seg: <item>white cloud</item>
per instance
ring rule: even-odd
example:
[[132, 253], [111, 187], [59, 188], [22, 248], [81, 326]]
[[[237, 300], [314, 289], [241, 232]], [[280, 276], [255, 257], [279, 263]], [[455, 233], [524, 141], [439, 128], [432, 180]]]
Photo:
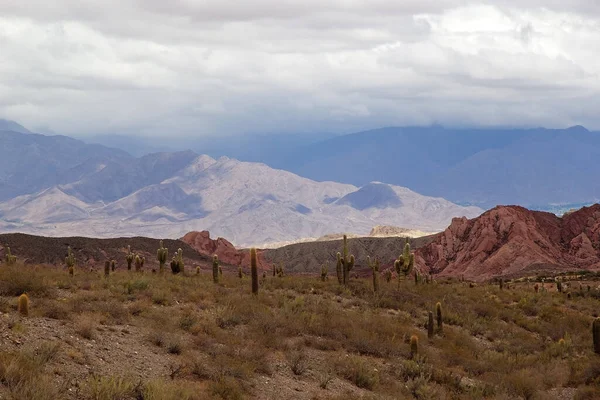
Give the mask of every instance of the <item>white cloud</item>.
[[61, 133], [133, 132], [154, 135], [195, 135], [257, 131], [351, 131], [379, 126], [439, 123], [449, 125], [500, 125], [565, 126], [578, 123], [600, 130], [600, 119], [596, 111], [600, 98], [600, 58], [596, 51], [600, 44], [600, 7], [587, 1], [513, 1], [469, 3], [457, 0], [437, 1], [374, 1], [260, 0], [231, 3], [220, 1], [128, 1], [33, 0], [26, 2], [9, 0], [0, 3], [0, 117], [14, 119], [30, 127], [49, 126]]

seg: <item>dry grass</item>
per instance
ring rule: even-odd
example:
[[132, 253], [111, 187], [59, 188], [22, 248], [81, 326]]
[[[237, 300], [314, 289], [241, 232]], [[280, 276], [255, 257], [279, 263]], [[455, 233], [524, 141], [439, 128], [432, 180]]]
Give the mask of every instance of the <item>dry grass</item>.
[[[410, 281], [400, 283], [381, 281], [381, 293], [372, 294], [369, 279], [354, 279], [348, 288], [340, 288], [334, 280], [323, 282], [316, 277], [267, 277], [257, 296], [251, 296], [249, 280], [225, 273], [219, 285], [213, 284], [209, 274], [179, 276], [117, 271], [105, 280], [100, 273], [80, 272], [70, 279], [66, 271], [19, 266], [17, 270], [0, 268], [0, 303], [9, 314], [4, 324], [10, 335], [35, 347], [20, 347], [8, 340], [0, 354], [0, 397], [30, 399], [68, 398], [95, 399], [217, 399], [268, 398], [333, 399], [337, 398], [428, 399], [545, 399], [553, 389], [570, 387], [578, 400], [597, 398], [600, 381], [600, 356], [593, 354], [590, 324], [600, 304], [596, 289], [572, 292], [571, 298], [554, 291], [535, 293], [532, 284], [511, 282], [509, 290], [486, 284], [469, 287], [468, 283], [448, 282], [416, 286]], [[427, 339], [427, 313], [440, 301], [444, 311], [444, 331]], [[126, 371], [111, 356], [127, 349], [115, 346], [135, 346], [136, 363]], [[32, 301], [29, 319], [21, 321], [17, 316], [16, 298], [26, 288]], [[63, 344], [42, 339], [35, 333], [48, 323], [66, 338]], [[409, 339], [413, 334], [419, 338], [419, 354], [411, 360]], [[89, 353], [88, 348], [93, 341], [101, 342], [99, 353]]]

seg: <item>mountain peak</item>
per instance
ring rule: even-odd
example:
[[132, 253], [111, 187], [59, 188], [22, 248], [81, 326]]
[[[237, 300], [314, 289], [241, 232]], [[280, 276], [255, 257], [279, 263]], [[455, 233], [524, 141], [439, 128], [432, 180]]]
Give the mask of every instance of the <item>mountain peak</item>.
[[581, 125], [577, 125], [567, 128], [568, 133], [569, 132], [577, 132], [588, 133], [589, 131], [588, 129]]
[[33, 133], [21, 125], [14, 121], [3, 119], [0, 118], [0, 131], [10, 131], [19, 133], [28, 134]]

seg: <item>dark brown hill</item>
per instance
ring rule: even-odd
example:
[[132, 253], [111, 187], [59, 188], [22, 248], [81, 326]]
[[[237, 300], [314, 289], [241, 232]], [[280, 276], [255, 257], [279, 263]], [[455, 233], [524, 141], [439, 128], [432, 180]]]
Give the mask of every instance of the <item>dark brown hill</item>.
[[422, 269], [439, 276], [463, 276], [468, 279], [485, 280], [497, 276], [515, 276], [535, 273], [540, 270], [550, 272], [585, 269], [594, 270], [600, 268], [600, 204], [589, 206], [561, 217], [545, 212], [533, 211], [517, 206], [498, 206], [473, 219], [455, 218], [445, 231], [434, 236], [433, 241], [417, 251], [417, 265]]
[[[160, 240], [156, 239], [140, 237], [125, 238], [103, 239], [80, 237], [67, 237], [61, 238], [34, 236], [16, 233], [14, 234], [0, 234], [0, 258], [4, 261], [5, 247], [10, 247], [12, 254], [17, 256], [18, 260], [26, 263], [45, 264], [60, 266], [64, 265], [64, 259], [67, 253], [67, 247], [71, 246], [80, 267], [95, 268], [100, 268], [104, 266], [104, 261], [108, 259], [116, 259], [119, 268], [126, 268], [125, 256], [127, 252], [127, 246], [130, 245], [132, 252], [140, 254], [146, 258], [144, 269], [149, 270], [158, 266], [156, 255]], [[168, 248], [170, 257], [176, 252], [178, 248], [182, 248], [186, 267], [201, 266], [208, 266], [210, 258], [197, 252], [183, 241], [165, 239], [164, 246]]]
[[[343, 243], [342, 239], [329, 241], [311, 242], [294, 244], [276, 249], [262, 250], [261, 255], [265, 263], [269, 265], [283, 263], [287, 272], [296, 273], [318, 273], [323, 264], [329, 260], [330, 274], [335, 273], [336, 253], [342, 251]], [[348, 238], [349, 253], [354, 255], [356, 259], [356, 273], [366, 268], [366, 256], [378, 257], [382, 268], [391, 267], [401, 253], [406, 239], [399, 237], [376, 238], [372, 237]], [[428, 236], [409, 240], [413, 248], [419, 248], [431, 242], [435, 236]]]

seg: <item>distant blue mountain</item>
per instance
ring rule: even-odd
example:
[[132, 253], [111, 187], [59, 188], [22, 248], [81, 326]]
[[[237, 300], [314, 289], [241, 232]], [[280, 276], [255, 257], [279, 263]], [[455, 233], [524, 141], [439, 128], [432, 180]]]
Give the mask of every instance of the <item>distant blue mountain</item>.
[[529, 205], [595, 202], [600, 198], [600, 134], [578, 126], [565, 129], [448, 129], [436, 127], [391, 127], [335, 137], [295, 149], [293, 157], [262, 160], [274, 167], [281, 168], [312, 179], [321, 181], [330, 180], [362, 186], [373, 180], [404, 186], [426, 195], [443, 197], [458, 203], [490, 207], [500, 204], [514, 204]]

